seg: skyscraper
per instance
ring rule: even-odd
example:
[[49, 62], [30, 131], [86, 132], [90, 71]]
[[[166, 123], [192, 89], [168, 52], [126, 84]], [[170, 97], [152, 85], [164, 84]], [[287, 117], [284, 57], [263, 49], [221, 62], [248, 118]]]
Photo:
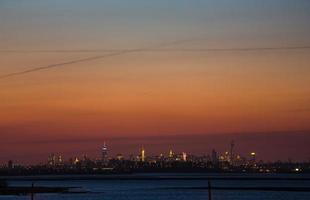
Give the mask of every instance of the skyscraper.
[[169, 153], [169, 158], [173, 158], [174, 154], [172, 150], [170, 150]]
[[187, 156], [186, 152], [182, 152], [182, 158], [185, 163], [187, 160]]
[[145, 150], [143, 146], [142, 145], [140, 156], [142, 162], [145, 162]]
[[56, 165], [56, 155], [52, 153], [52, 154], [49, 155], [48, 160], [48, 164], [52, 166]]
[[254, 166], [255, 166], [256, 162], [256, 153], [255, 152], [251, 152], [250, 155], [250, 164]]
[[218, 162], [218, 157], [217, 153], [213, 148], [212, 153], [212, 162], [215, 166]]
[[232, 139], [230, 146], [230, 164], [233, 165], [234, 165], [234, 152], [233, 152], [235, 144], [233, 140]]
[[108, 149], [105, 141], [102, 148], [102, 160], [105, 164], [108, 160]]
[[14, 168], [14, 164], [12, 160], [9, 160], [8, 163], [8, 167], [9, 169], [13, 169]]

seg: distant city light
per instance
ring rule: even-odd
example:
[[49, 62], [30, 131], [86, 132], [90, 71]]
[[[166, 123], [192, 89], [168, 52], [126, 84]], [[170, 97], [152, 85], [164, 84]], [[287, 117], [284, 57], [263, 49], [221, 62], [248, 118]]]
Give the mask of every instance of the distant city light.
[[187, 161], [187, 155], [184, 151], [182, 154], [183, 161]]
[[189, 171], [200, 171], [217, 170], [225, 172], [253, 172], [266, 173], [291, 172], [299, 173], [306, 172], [310, 169], [310, 163], [290, 163], [290, 164], [278, 162], [270, 163], [265, 163], [262, 161], [256, 162], [256, 152], [250, 152], [247, 156], [243, 156], [232, 150], [219, 153], [214, 149], [209, 154], [197, 155], [189, 154], [185, 152], [174, 152], [171, 148], [167, 154], [147, 155], [144, 146], [140, 147], [138, 155], [131, 154], [127, 156], [119, 153], [114, 156], [108, 156], [109, 149], [105, 141], [100, 149], [101, 157], [94, 159], [83, 154], [82, 158], [75, 156], [65, 160], [61, 154], [51, 153], [48, 157], [46, 164], [29, 166], [20, 166], [11, 160], [2, 168], [8, 170], [7, 173], [16, 170], [15, 173], [23, 173], [28, 170], [38, 170], [38, 172], [59, 173], [69, 172], [80, 173], [92, 173], [92, 171], [97, 173], [114, 172], [136, 172], [146, 171], [155, 172], [168, 170], [169, 171], [173, 170], [180, 171], [184, 170]]

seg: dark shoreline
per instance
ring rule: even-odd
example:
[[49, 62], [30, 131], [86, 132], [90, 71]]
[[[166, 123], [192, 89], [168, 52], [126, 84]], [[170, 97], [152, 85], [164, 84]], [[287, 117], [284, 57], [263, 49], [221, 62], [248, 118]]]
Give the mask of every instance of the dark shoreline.
[[21, 187], [13, 186], [9, 186], [7, 187], [0, 187], [0, 195], [13, 195], [18, 196], [35, 194], [42, 193], [84, 193], [88, 193], [85, 191], [81, 191], [83, 190], [77, 191], [72, 191], [75, 189], [79, 189], [81, 188], [71, 187], [43, 187], [39, 186], [33, 187]]
[[[229, 190], [246, 191], [267, 191], [286, 192], [310, 192], [310, 187], [212, 187], [209, 189], [216, 190]], [[160, 190], [207, 190], [210, 188], [206, 187], [173, 187], [169, 188], [160, 188]]]
[[[96, 192], [90, 192], [82, 190], [74, 191], [74, 189], [80, 189], [82, 188], [64, 187], [8, 187], [6, 188], [0, 188], [0, 196], [12, 195], [16, 196], [31, 195], [42, 193], [55, 193], [53, 194], [60, 193], [82, 194], [89, 193], [98, 193]], [[210, 189], [214, 191], [215, 190], [238, 191], [259, 191], [288, 192], [310, 192], [310, 187], [209, 187], [167, 187], [163, 188], [159, 188], [151, 189], [152, 190], [180, 190], [184, 191], [185, 190], [202, 190], [207, 191]]]
[[243, 181], [252, 180], [289, 180], [310, 180], [310, 174], [253, 174], [249, 173], [245, 174], [228, 174], [224, 173], [206, 174], [193, 174], [189, 173], [175, 174], [156, 174], [158, 173], [150, 174], [139, 173], [137, 174], [121, 174], [105, 175], [101, 174], [83, 175], [79, 174], [73, 175], [42, 175], [20, 176], [0, 176], [0, 179], [8, 181], [61, 181], [84, 180], [145, 180], [205, 180], [245, 180]]

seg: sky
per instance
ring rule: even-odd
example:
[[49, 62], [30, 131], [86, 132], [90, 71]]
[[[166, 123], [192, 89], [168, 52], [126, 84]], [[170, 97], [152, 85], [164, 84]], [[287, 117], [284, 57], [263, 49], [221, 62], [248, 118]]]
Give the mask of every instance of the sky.
[[0, 0], [0, 137], [0, 164], [10, 159], [22, 163], [44, 162], [49, 153], [56, 152], [68, 157], [85, 153], [96, 158], [100, 153], [100, 147], [106, 139], [112, 154], [129, 152], [135, 154], [142, 144], [152, 154], [172, 149], [199, 154], [209, 153], [213, 147], [223, 152], [234, 139], [239, 150], [243, 155], [255, 150], [261, 159], [270, 160], [282, 159], [309, 160], [310, 124], [310, 1], [306, 0], [225, 0], [158, 0], [154, 1], [136, 0], [88, 0]]

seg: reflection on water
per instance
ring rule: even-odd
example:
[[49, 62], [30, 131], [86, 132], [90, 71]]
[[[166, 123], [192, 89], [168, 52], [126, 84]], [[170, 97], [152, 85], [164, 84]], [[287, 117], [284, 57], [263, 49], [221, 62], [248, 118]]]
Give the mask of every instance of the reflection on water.
[[[166, 179], [164, 180], [60, 180], [55, 180], [35, 181], [35, 185], [40, 186], [58, 186], [81, 187], [91, 193], [79, 194], [44, 194], [36, 195], [36, 200], [69, 200], [74, 199], [99, 200], [174, 200], [180, 200], [187, 199], [204, 200], [208, 199], [208, 191], [205, 189], [190, 189], [193, 188], [200, 188], [207, 187], [207, 180], [172, 180]], [[285, 192], [263, 191], [213, 190], [212, 195], [214, 200], [246, 200], [251, 199], [256, 200], [260, 199], [269, 200], [306, 200], [310, 199], [310, 192]], [[299, 180], [297, 179], [289, 180], [272, 180], [268, 179], [256, 180], [238, 180], [240, 179], [223, 180], [215, 179], [211, 181], [213, 186], [222, 187], [310, 187], [310, 179]], [[21, 186], [30, 186], [33, 181], [27, 180], [22, 181], [9, 181], [10, 185]], [[0, 197], [0, 199], [18, 199], [16, 200], [30, 199], [29, 196], [12, 197], [5, 196], [7, 197]], [[287, 175], [275, 175], [281, 178], [285, 177]], [[172, 175], [178, 177], [185, 176], [183, 175]], [[300, 178], [304, 178], [305, 175], [300, 175]], [[220, 177], [228, 175], [215, 175]], [[196, 177], [201, 175], [190, 175]], [[153, 175], [156, 176], [163, 176], [161, 175]]]

